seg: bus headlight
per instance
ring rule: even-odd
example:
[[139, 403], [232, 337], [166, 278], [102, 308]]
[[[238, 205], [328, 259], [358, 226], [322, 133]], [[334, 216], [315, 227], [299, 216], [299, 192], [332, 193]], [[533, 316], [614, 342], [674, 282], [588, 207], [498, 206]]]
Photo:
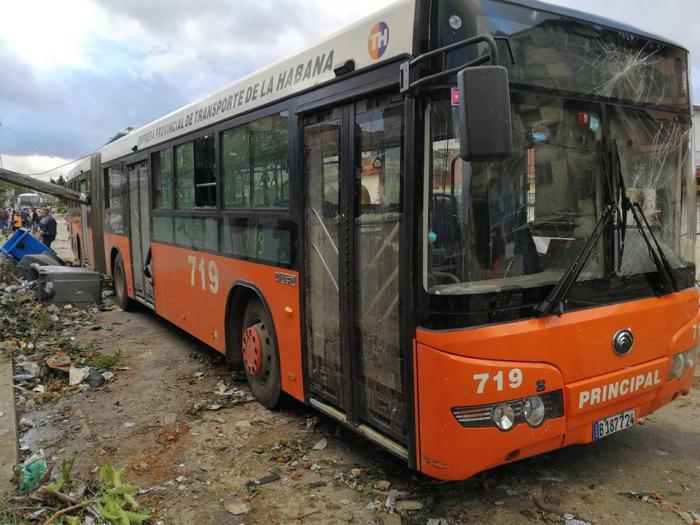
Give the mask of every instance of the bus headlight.
[[451, 408], [452, 414], [461, 426], [468, 428], [496, 427], [505, 432], [510, 430], [521, 424], [527, 424], [533, 428], [539, 427], [547, 420], [564, 416], [563, 395], [562, 389], [551, 392], [515, 400], [484, 405], [455, 407]]
[[522, 410], [523, 412], [523, 417], [530, 426], [534, 428], [541, 426], [544, 421], [546, 412], [544, 403], [541, 397], [537, 396], [524, 399]]
[[679, 379], [682, 375], [685, 369], [685, 358], [683, 354], [677, 354], [672, 357], [671, 366], [669, 372], [669, 380], [674, 379]]
[[492, 417], [493, 421], [498, 428], [503, 431], [508, 431], [512, 429], [515, 423], [515, 414], [512, 405], [505, 403], [496, 406], [493, 410]]
[[694, 368], [696, 360], [696, 350], [694, 347], [693, 349], [674, 355], [672, 359], [668, 377], [669, 380], [678, 379], [687, 371]]

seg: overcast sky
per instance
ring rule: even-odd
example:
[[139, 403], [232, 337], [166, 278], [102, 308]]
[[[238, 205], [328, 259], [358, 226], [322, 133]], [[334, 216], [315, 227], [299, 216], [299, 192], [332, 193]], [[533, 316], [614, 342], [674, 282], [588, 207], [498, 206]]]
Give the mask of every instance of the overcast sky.
[[[392, 2], [388, 0], [189, 0], [0, 0], [0, 152], [4, 168], [30, 173], [48, 169], [96, 150], [112, 136], [128, 126], [138, 127], [203, 96], [245, 74], [296, 51]], [[616, 19], [679, 42], [694, 51], [694, 98], [700, 101], [700, 0], [550, 0], [555, 3]]]

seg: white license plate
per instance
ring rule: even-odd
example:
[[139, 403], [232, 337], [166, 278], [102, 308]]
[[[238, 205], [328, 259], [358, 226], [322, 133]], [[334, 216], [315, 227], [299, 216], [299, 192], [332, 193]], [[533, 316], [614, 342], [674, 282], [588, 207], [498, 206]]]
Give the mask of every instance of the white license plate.
[[593, 424], [593, 438], [597, 440], [620, 431], [634, 426], [635, 422], [635, 410], [630, 410], [598, 421]]

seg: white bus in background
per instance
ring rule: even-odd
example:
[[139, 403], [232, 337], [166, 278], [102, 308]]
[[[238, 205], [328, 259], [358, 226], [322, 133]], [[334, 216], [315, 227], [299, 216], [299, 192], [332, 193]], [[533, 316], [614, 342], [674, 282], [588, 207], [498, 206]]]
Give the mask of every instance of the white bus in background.
[[19, 194], [17, 198], [17, 204], [19, 208], [35, 208], [41, 206], [41, 198], [39, 194], [33, 193], [25, 193], [23, 194]]

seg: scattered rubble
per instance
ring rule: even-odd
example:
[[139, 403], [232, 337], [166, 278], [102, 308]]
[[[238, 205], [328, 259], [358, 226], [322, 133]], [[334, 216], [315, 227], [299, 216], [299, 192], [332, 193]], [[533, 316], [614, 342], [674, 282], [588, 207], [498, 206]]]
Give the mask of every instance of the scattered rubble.
[[76, 459], [76, 455], [62, 461], [57, 469], [45, 459], [43, 451], [39, 451], [15, 468], [15, 480], [21, 495], [8, 498], [11, 506], [0, 508], [0, 523], [20, 523], [33, 522], [40, 519], [44, 525], [57, 524], [73, 525], [88, 524], [130, 525], [146, 523], [150, 518], [150, 511], [145, 510], [138, 501], [139, 487], [123, 483], [124, 469], [115, 469], [108, 461], [95, 470], [97, 477], [86, 482], [72, 478], [72, 471]]
[[85, 388], [98, 388], [107, 380], [101, 373], [110, 371], [121, 359], [122, 353], [118, 351], [111, 355], [101, 355], [96, 345], [79, 342], [75, 335], [82, 329], [95, 328], [98, 308], [94, 306], [77, 308], [72, 305], [45, 304], [38, 301], [32, 289], [32, 283], [16, 280], [12, 275], [12, 264], [0, 257], [0, 352], [10, 353], [14, 362], [18, 409], [21, 411]]

